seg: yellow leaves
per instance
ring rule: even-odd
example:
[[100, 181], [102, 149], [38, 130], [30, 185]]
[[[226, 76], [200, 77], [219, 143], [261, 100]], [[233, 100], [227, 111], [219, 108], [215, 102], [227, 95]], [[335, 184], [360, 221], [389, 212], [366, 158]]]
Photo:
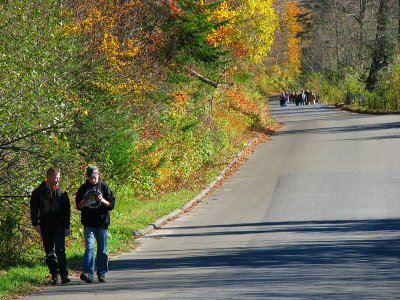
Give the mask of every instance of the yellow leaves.
[[112, 27], [115, 23], [115, 19], [111, 16], [107, 16], [107, 14], [103, 13], [99, 6], [92, 6], [88, 5], [85, 10], [82, 3], [80, 8], [86, 12], [85, 17], [80, 20], [78, 19], [74, 20], [74, 22], [65, 25], [65, 29], [72, 32], [79, 33], [92, 33], [97, 27], [104, 26]]
[[111, 55], [109, 54], [114, 54], [110, 56], [115, 56], [115, 54], [116, 53], [119, 46], [118, 38], [115, 36], [107, 32], [105, 32], [100, 46], [100, 50], [105, 53]]
[[120, 71], [125, 67], [129, 66], [132, 61], [131, 59], [135, 57], [139, 53], [139, 48], [136, 44], [136, 40], [132, 38], [126, 40], [124, 45], [121, 45], [118, 39], [118, 37], [108, 32], [105, 32], [100, 46], [99, 48], [101, 52], [105, 54], [111, 66]]
[[215, 20], [221, 22], [232, 19], [236, 17], [238, 13], [230, 8], [230, 7], [227, 1], [223, 1], [212, 13], [210, 17], [210, 20]]
[[129, 78], [122, 81], [121, 80], [105, 79], [101, 80], [96, 80], [92, 83], [106, 90], [111, 94], [119, 94], [119, 95], [123, 94], [132, 96], [129, 102], [139, 105], [139, 103], [143, 102], [143, 92], [148, 92], [154, 90], [155, 88], [154, 86], [147, 83], [147, 81], [139, 79], [137, 80], [129, 79]]
[[226, 0], [221, 2], [219, 6], [212, 12], [210, 20], [220, 22], [229, 21], [214, 29], [212, 33], [208, 35], [207, 39], [210, 44], [217, 46], [223, 45], [233, 50], [237, 56], [248, 58], [253, 61], [258, 62], [266, 56], [274, 40], [274, 34], [279, 26], [279, 19], [272, 5], [273, 0], [244, 0], [240, 2], [231, 2]]
[[[232, 24], [226, 23], [224, 25], [220, 25], [211, 32], [207, 37], [207, 42], [212, 45], [216, 46], [223, 45], [231, 48], [233, 41], [232, 39], [233, 31], [234, 33]], [[220, 23], [231, 20], [237, 16], [237, 12], [231, 9], [227, 1], [222, 1], [219, 6], [210, 13], [209, 20], [215, 22]]]
[[103, 1], [82, 3], [79, 7], [83, 15], [81, 19], [75, 18], [74, 22], [65, 25], [66, 31], [77, 33], [84, 33], [91, 37], [92, 45], [102, 54], [107, 58], [109, 65], [119, 71], [127, 67], [132, 63], [132, 59], [138, 54], [140, 49], [135, 38], [126, 38], [121, 41], [117, 34], [118, 31], [117, 26], [118, 20], [135, 8], [137, 1], [127, 1], [122, 4], [118, 4], [118, 2], [101, 0]]
[[258, 62], [266, 56], [274, 40], [274, 34], [279, 26], [279, 19], [272, 5], [274, 1], [270, 0], [244, 0], [237, 10], [239, 16], [233, 20], [234, 27], [236, 31], [236, 41], [245, 46], [249, 52], [250, 59], [256, 62]]

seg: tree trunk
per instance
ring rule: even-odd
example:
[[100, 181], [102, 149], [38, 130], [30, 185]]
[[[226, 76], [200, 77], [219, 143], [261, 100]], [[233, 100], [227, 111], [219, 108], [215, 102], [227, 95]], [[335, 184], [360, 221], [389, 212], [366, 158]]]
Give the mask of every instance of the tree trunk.
[[397, 50], [399, 50], [400, 48], [400, 0], [398, 0], [398, 39]]
[[372, 60], [369, 75], [367, 79], [366, 85], [368, 90], [371, 91], [375, 88], [378, 78], [379, 71], [388, 65], [389, 51], [389, 39], [388, 35], [389, 17], [389, 0], [380, 0], [378, 15], [377, 20], [377, 30], [376, 34], [375, 43], [372, 55]]

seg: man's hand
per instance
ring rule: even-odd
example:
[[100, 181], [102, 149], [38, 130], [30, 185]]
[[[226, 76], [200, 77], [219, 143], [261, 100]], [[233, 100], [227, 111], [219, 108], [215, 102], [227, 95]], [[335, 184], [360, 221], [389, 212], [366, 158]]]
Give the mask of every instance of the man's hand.
[[99, 197], [98, 197], [101, 203], [105, 204], [103, 205], [107, 207], [110, 206], [110, 202], [106, 200], [103, 196], [104, 195], [99, 195]]
[[39, 225], [35, 225], [37, 226], [34, 226], [35, 231], [40, 234], [41, 232], [41, 226]]
[[102, 195], [102, 194], [98, 195], [96, 198], [96, 202], [102, 202], [102, 199], [104, 199]]
[[87, 200], [82, 199], [79, 203], [78, 205], [80, 209], [81, 207], [81, 209], [87, 204]]

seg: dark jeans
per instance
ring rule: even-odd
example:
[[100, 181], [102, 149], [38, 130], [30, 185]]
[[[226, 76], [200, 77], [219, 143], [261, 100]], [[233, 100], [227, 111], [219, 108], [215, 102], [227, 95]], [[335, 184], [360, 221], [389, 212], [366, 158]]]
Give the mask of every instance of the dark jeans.
[[43, 243], [44, 250], [46, 254], [46, 265], [48, 266], [49, 270], [52, 275], [59, 274], [62, 276], [68, 276], [67, 265], [67, 261], [65, 251], [65, 229], [46, 229], [47, 226], [42, 226], [42, 233], [41, 235]]

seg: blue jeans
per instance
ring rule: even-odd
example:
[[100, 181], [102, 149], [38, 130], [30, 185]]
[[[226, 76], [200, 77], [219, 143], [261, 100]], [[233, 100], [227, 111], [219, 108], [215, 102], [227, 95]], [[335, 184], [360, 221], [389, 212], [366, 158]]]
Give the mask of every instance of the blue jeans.
[[83, 272], [89, 274], [93, 279], [95, 264], [95, 254], [94, 250], [95, 246], [94, 244], [96, 238], [97, 246], [96, 265], [97, 271], [97, 275], [106, 276], [108, 271], [108, 250], [107, 246], [108, 240], [108, 229], [84, 226], [85, 251], [83, 259]]

